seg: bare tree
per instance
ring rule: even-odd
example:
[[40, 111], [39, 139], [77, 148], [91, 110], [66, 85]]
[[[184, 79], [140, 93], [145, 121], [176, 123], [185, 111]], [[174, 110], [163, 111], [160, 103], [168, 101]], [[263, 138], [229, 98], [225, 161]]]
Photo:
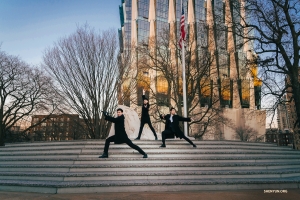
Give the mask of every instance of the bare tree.
[[[300, 128], [300, 91], [299, 62], [299, 54], [300, 46], [299, 42], [300, 28], [300, 0], [244, 0], [239, 3], [239, 1], [231, 1], [232, 7], [232, 11], [236, 10], [233, 16], [236, 20], [232, 23], [228, 23], [229, 27], [242, 39], [240, 45], [251, 42], [254, 46], [254, 50], [257, 56], [254, 60], [261, 68], [259, 75], [263, 82], [262, 94], [270, 100], [267, 109], [274, 112], [282, 98], [286, 94], [290, 96], [290, 101], [294, 102], [296, 120], [292, 126]], [[253, 59], [248, 61], [253, 63]]]
[[[0, 51], [0, 122], [1, 120], [0, 129], [0, 146], [5, 146], [5, 135], [15, 126], [20, 122], [24, 123], [29, 121], [32, 114], [39, 112], [51, 113], [57, 110], [61, 99], [54, 88], [51, 79], [45, 75], [42, 71], [36, 68], [31, 68], [17, 57], [9, 55], [2, 51]], [[38, 124], [33, 124], [18, 132], [23, 135], [30, 129]]]
[[252, 128], [248, 126], [241, 127], [240, 125], [240, 127], [236, 127], [235, 130], [236, 134], [236, 138], [240, 140], [241, 141], [256, 141], [258, 133]]
[[105, 138], [108, 134], [110, 124], [105, 120], [101, 112], [103, 110], [113, 112], [117, 104], [117, 93], [119, 89], [120, 81], [123, 74], [126, 69], [124, 65], [125, 59], [119, 57], [122, 56], [119, 50], [117, 33], [113, 30], [110, 30], [97, 33], [86, 25], [78, 28], [76, 32], [69, 36], [60, 40], [51, 48], [46, 51], [44, 55], [44, 67], [57, 82], [60, 90], [71, 108], [84, 120], [89, 133], [89, 138]]

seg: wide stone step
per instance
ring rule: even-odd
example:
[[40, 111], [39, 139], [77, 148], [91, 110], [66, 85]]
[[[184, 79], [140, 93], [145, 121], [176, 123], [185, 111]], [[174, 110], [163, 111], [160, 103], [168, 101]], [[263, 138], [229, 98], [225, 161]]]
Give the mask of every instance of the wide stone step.
[[[177, 159], [181, 160], [182, 158], [193, 159], [227, 159], [229, 160], [242, 158], [247, 159], [299, 159], [298, 155], [274, 154], [274, 155], [258, 153], [244, 154], [246, 153], [234, 153], [222, 154], [224, 153], [217, 154], [193, 153], [185, 153], [179, 152], [181, 153], [164, 152], [152, 154], [147, 152], [149, 158], [154, 158]], [[103, 153], [75, 154], [30, 154], [10, 155], [0, 156], [0, 162], [4, 161], [8, 161], [32, 159], [39, 160], [56, 159], [63, 160], [67, 159], [68, 160], [73, 159], [71, 160], [80, 159], [96, 159]], [[141, 158], [142, 155], [137, 152], [109, 152], [109, 158], [115, 159], [122, 158], [126, 159], [135, 158]]]
[[[96, 145], [96, 146], [105, 144], [105, 140], [91, 140], [89, 141], [59, 141], [45, 142], [23, 143], [13, 143], [11, 144], [9, 143], [5, 145], [5, 148], [16, 147], [35, 147], [42, 146], [40, 147], [53, 146], [68, 146], [81, 145], [83, 146]], [[205, 146], [208, 145], [215, 145], [213, 146], [223, 145], [228, 146], [226, 145], [254, 146], [273, 147], [277, 147], [277, 145], [273, 143], [256, 143], [250, 142], [228, 141], [198, 141], [194, 140], [193, 142], [196, 144]], [[156, 141], [150, 140], [134, 140], [134, 144], [135, 143], [139, 145], [145, 144], [148, 145], [156, 144], [162, 142], [160, 140]], [[167, 140], [167, 145], [177, 145], [186, 144], [188, 143], [184, 140], [174, 139], [176, 140]], [[289, 148], [287, 147], [279, 147], [282, 148]]]
[[[72, 145], [60, 146], [56, 145], [50, 146], [34, 146], [14, 147], [10, 147], [0, 148], [0, 152], [6, 152], [21, 151], [19, 150], [26, 151], [35, 151], [39, 150], [43, 151], [54, 150], [61, 150], [66, 151], [64, 150], [83, 149], [93, 149], [97, 150], [99, 149], [103, 149], [104, 144], [99, 144], [101, 145]], [[216, 147], [219, 149], [244, 149], [265, 150], [273, 150], [290, 151], [293, 149], [289, 147], [266, 146], [242, 145], [204, 145], [198, 144], [195, 142], [199, 149], [207, 149], [211, 150], [216, 149]], [[180, 149], [184, 148], [191, 147], [191, 145], [187, 143], [181, 143], [179, 144], [167, 144], [167, 148], [170, 149]], [[149, 144], [140, 144], [136, 143], [137, 145], [142, 146], [146, 149], [150, 149], [157, 148], [161, 145], [161, 141], [157, 143]], [[122, 144], [123, 145], [118, 144], [118, 145], [113, 144], [109, 147], [115, 149], [129, 148], [127, 147], [129, 146]]]
[[283, 170], [262, 170], [258, 171], [254, 170], [234, 171], [178, 171], [156, 172], [151, 171], [133, 172], [112, 172], [74, 173], [48, 173], [40, 172], [42, 173], [30, 172], [0, 172], [0, 180], [34, 180], [75, 181], [82, 181], [105, 180], [143, 180], [152, 179], [150, 180], [159, 179], [198, 179], [213, 178], [211, 179], [234, 178], [280, 178], [295, 177], [300, 176], [300, 169], [287, 169]]
[[[137, 159], [127, 159], [125, 157], [118, 159], [114, 159], [114, 157], [111, 157], [105, 160], [105, 164], [131, 164], [146, 163], [144, 164], [151, 163], [162, 163], [160, 164], [169, 163], [213, 163], [256, 163], [265, 162], [269, 163], [274, 162], [278, 163], [281, 162], [283, 163], [288, 162], [299, 161], [299, 157], [295, 156], [284, 156], [286, 157], [271, 156], [257, 157], [247, 155], [249, 156], [233, 157], [224, 157], [218, 156], [220, 157], [206, 157], [202, 156], [184, 157], [171, 157], [167, 158], [158, 156], [145, 159], [135, 158]], [[11, 164], [32, 165], [38, 165], [57, 164], [62, 165], [62, 164], [66, 165], [75, 164], [96, 164], [103, 163], [103, 160], [98, 158], [71, 158], [67, 157], [63, 158], [38, 158], [34, 157], [34, 158], [5, 159], [1, 158], [0, 160], [0, 164], [6, 164], [13, 165]]]
[[198, 148], [194, 148], [185, 141], [181, 140], [167, 140], [167, 148], [159, 148], [161, 141], [133, 141], [148, 154], [149, 158], [143, 159], [141, 154], [124, 144], [119, 145], [111, 144], [109, 151], [109, 158], [103, 159], [97, 157], [103, 153], [104, 140], [89, 140], [83, 141], [43, 142], [31, 143], [9, 144], [4, 147], [0, 147], [0, 190], [15, 191], [61, 193], [99, 192], [144, 191], [170, 191], [205, 190], [250, 189], [262, 189], [299, 188], [300, 166], [300, 151], [296, 151], [288, 147], [278, 147], [274, 144], [258, 143], [248, 143], [232, 141], [194, 141]]
[[107, 181], [81, 181], [77, 182], [73, 181], [46, 181], [48, 182], [40, 181], [4, 180], [0, 180], [0, 190], [13, 191], [22, 191], [50, 193], [84, 193], [107, 192], [128, 192], [137, 191], [141, 192], [144, 191], [173, 191], [206, 190], [226, 190], [249, 189], [274, 189], [299, 188], [300, 177], [290, 178], [276, 178], [260, 179], [256, 178], [238, 179], [194, 179], [188, 180], [184, 179], [160, 180], [123, 180], [113, 181], [115, 180]]
[[[174, 148], [155, 148], [147, 149], [142, 147], [144, 146], [140, 146], [145, 152], [150, 153], [162, 153], [166, 152], [179, 153], [196, 153], [194, 152], [201, 153], [224, 153], [222, 154], [231, 153], [255, 153], [278, 154], [290, 154], [299, 155], [300, 157], [300, 153], [299, 151], [295, 151], [289, 150], [291, 151], [273, 150], [268, 150], [260, 149], [262, 150], [250, 149], [205, 149], [189, 147], [190, 148], [180, 148], [182, 149]], [[1, 156], [28, 155], [33, 154], [38, 155], [38, 154], [42, 155], [59, 154], [84, 154], [99, 153], [103, 152], [103, 148], [99, 148], [101, 149], [76, 149], [54, 150], [39, 150], [17, 151], [0, 151]], [[120, 152], [134, 152], [136, 151], [128, 147], [123, 147], [125, 148], [111, 148], [109, 149], [109, 153]]]
[[272, 169], [280, 169], [295, 168], [300, 167], [300, 162], [270, 163], [266, 163], [262, 162], [258, 163], [232, 163], [229, 162], [225, 163], [185, 163], [181, 164], [177, 163], [167, 163], [163, 164], [157, 163], [145, 163], [115, 164], [96, 164], [92, 165], [82, 164], [71, 164], [49, 165], [0, 165], [0, 172], [13, 172], [22, 170], [22, 172], [74, 172], [111, 171], [153, 171], [186, 170], [194, 171], [199, 170], [249, 170], [253, 169], [257, 170]]

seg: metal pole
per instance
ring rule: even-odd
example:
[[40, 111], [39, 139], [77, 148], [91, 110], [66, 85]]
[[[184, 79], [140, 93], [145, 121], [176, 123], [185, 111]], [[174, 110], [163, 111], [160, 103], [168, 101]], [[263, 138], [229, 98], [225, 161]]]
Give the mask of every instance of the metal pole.
[[[185, 54], [184, 41], [182, 38], [182, 44], [181, 42], [182, 48], [182, 75], [183, 81], [182, 79], [183, 89], [183, 103], [184, 113], [184, 117], [187, 117], [187, 107], [186, 90], [186, 84], [185, 67]], [[187, 122], [184, 122], [184, 132], [185, 136], [188, 136], [188, 133]], [[181, 1], [181, 6], [183, 6], [182, 1], [182, 0]]]

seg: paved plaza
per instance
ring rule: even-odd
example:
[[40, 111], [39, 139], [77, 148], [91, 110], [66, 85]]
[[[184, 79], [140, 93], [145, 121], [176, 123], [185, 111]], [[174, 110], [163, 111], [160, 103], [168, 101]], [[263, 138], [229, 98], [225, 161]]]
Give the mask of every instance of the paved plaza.
[[153, 192], [135, 193], [106, 193], [98, 194], [100, 193], [85, 194], [87, 193], [79, 194], [55, 194], [33, 193], [12, 192], [8, 192], [0, 191], [0, 199], [3, 200], [99, 200], [164, 200], [197, 200], [201, 199], [210, 200], [261, 200], [259, 199], [268, 200], [300, 200], [300, 189], [288, 189], [286, 190], [277, 190], [272, 191], [256, 190], [250, 190], [228, 191], [208, 191], [198, 192], [194, 191], [184, 192]]

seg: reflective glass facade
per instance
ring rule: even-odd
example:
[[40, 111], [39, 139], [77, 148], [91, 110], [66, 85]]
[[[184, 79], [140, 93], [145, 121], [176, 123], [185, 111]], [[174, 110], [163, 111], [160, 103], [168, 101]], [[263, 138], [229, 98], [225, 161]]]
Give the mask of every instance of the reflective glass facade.
[[131, 42], [131, 23], [129, 22], [125, 22], [124, 25], [124, 44], [125, 42], [124, 46], [125, 44], [124, 48], [130, 48]]
[[218, 24], [221, 24], [225, 22], [225, 12], [224, 8], [225, 8], [223, 0], [215, 0], [213, 1], [214, 15], [214, 22]]
[[148, 43], [149, 35], [149, 23], [148, 21], [139, 19], [138, 21], [137, 19], [137, 31], [138, 43]]
[[156, 20], [167, 22], [168, 22], [168, 15], [169, 1], [167, 0], [157, 0], [156, 3]]
[[137, 37], [138, 43], [147, 43], [149, 38], [150, 23], [148, 22], [149, 14], [149, 0], [139, 0], [138, 3], [138, 11], [137, 30]]
[[196, 24], [195, 22], [196, 30], [196, 35], [198, 50], [199, 56], [201, 56], [202, 52], [201, 48], [207, 48], [208, 46], [208, 29], [206, 21], [206, 1], [204, 0], [196, 0], [195, 3], [195, 9], [194, 7], [195, 12], [195, 16]]
[[[214, 85], [218, 84], [222, 107], [232, 107], [233, 84], [232, 80], [240, 79], [238, 83], [241, 103], [245, 107], [249, 106], [250, 98], [250, 92], [249, 84], [242, 80], [247, 74], [247, 67], [245, 64], [246, 55], [240, 46], [243, 42], [243, 38], [234, 34], [237, 30], [233, 30], [233, 39], [229, 36], [225, 19], [225, 6], [230, 5], [229, 9], [234, 22], [240, 22], [240, 10], [236, 9], [240, 5], [239, 0], [209, 0], [195, 0], [191, 1], [187, 0], [182, 0], [185, 14], [185, 25], [187, 42], [189, 38], [189, 33], [193, 24], [195, 29], [198, 59], [205, 57], [209, 54], [214, 56], [214, 60], [218, 73], [218, 83], [214, 82]], [[149, 36], [155, 36], [158, 46], [161, 36], [167, 32], [170, 32], [170, 27], [176, 27], [176, 40], [179, 40], [180, 34], [181, 0], [174, 0], [174, 5], [169, 6], [170, 0], [158, 0], [154, 1], [146, 0], [122, 0], [123, 4], [119, 7], [120, 21], [122, 27], [119, 31], [120, 43], [124, 50], [128, 49], [133, 42], [137, 42], [139, 44], [149, 42]], [[168, 82], [161, 77], [155, 79], [157, 93], [157, 97], [166, 98], [166, 91], [168, 86], [162, 86]], [[204, 96], [203, 105], [210, 101], [208, 96], [211, 94], [212, 85], [211, 80], [205, 80], [205, 86], [202, 85], [199, 92]], [[228, 46], [228, 38], [236, 48], [229, 53]], [[188, 6], [189, 1], [194, 4], [194, 13], [189, 13]], [[150, 8], [155, 9], [156, 16], [149, 15]], [[237, 77], [229, 77], [236, 73], [229, 71], [236, 67]], [[171, 16], [173, 12], [175, 15], [169, 24], [169, 13]], [[208, 24], [208, 18], [213, 18], [213, 24]], [[190, 19], [195, 19], [195, 21], [188, 24]], [[210, 50], [216, 48], [215, 52], [207, 52]], [[150, 33], [150, 25], [153, 29], [153, 32]], [[214, 39], [213, 45], [208, 43]], [[175, 9], [170, 14], [169, 9]], [[232, 62], [232, 57], [235, 57], [234, 61], [236, 64]], [[133, 1], [137, 5], [132, 5]], [[144, 73], [143, 71], [137, 73]]]
[[196, 0], [195, 3], [195, 9], [194, 7], [195, 12], [195, 16], [196, 22], [205, 22], [206, 24], [206, 1], [204, 0]]
[[149, 14], [149, 0], [139, 0], [138, 3], [138, 14], [139, 18], [142, 18], [148, 20]]
[[165, 31], [169, 31], [168, 14], [168, 10], [169, 6], [168, 2], [170, 2], [167, 0], [157, 0], [156, 3], [156, 34], [158, 41], [159, 39], [159, 38], [164, 32]]
[[126, 22], [130, 22], [132, 17], [132, 4], [131, 0], [126, 0], [125, 3], [125, 15], [126, 13], [125, 17], [126, 15], [125, 20]]

